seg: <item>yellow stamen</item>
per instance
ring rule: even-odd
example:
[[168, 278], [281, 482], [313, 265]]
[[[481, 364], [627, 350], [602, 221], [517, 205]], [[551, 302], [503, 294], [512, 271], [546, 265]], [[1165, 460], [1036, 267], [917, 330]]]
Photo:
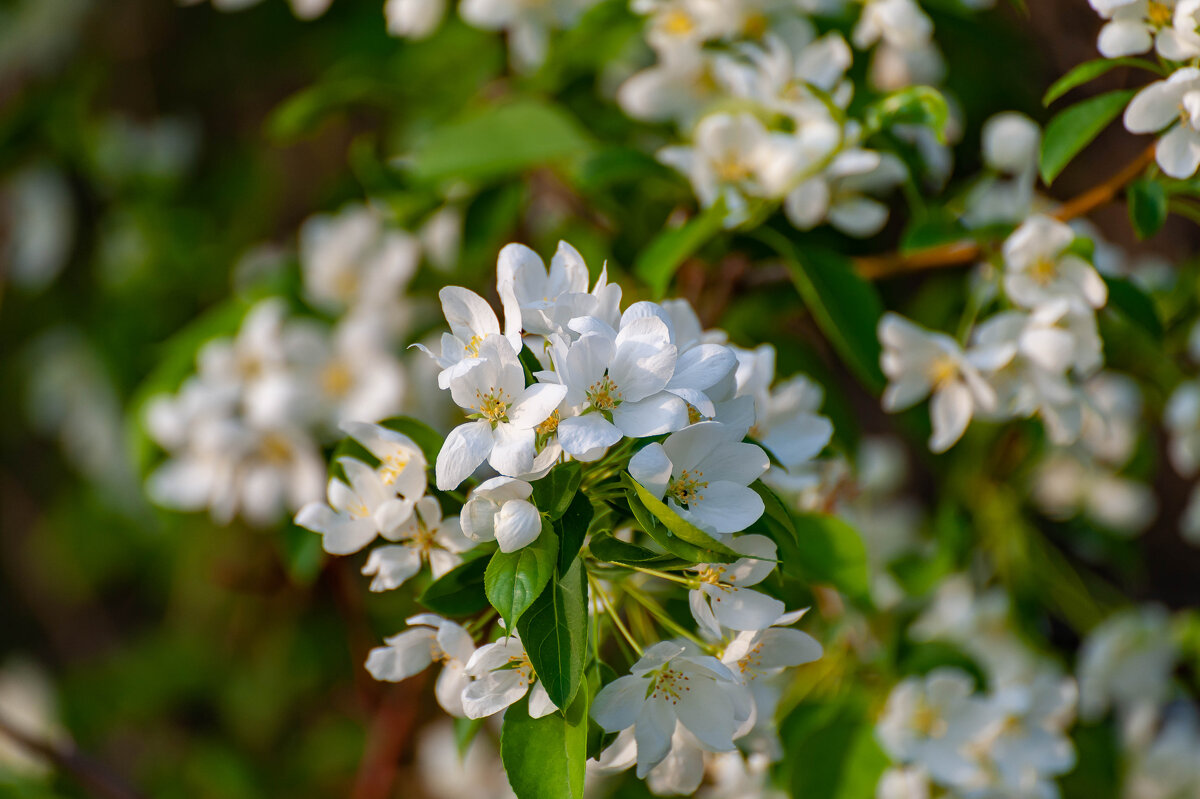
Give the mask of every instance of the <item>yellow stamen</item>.
[[623, 397], [622, 392], [607, 373], [602, 379], [594, 383], [587, 389], [586, 395], [593, 408], [602, 411], [613, 411], [621, 402]]
[[670, 483], [666, 491], [682, 505], [686, 507], [696, 502], [703, 500], [703, 496], [700, 492], [708, 486], [708, 482], [700, 480], [704, 473], [698, 470], [690, 474], [688, 470], [683, 470], [678, 478]]
[[1154, 26], [1159, 27], [1168, 25], [1172, 23], [1173, 15], [1172, 9], [1157, 0], [1150, 0], [1147, 9], [1147, 19]]

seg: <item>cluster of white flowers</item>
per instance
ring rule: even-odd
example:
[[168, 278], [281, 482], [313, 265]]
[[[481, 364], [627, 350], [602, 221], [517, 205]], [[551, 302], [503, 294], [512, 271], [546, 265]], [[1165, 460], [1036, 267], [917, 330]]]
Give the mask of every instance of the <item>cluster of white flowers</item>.
[[[874, 197], [904, 182], [908, 172], [897, 157], [862, 148], [863, 124], [846, 116], [855, 88], [845, 75], [854, 61], [851, 46], [837, 30], [820, 35], [811, 15], [845, 11], [845, 3], [765, 4], [753, 2], [710, 3], [691, 0], [633, 0], [632, 9], [647, 16], [646, 39], [657, 61], [629, 78], [619, 89], [616, 99], [628, 115], [644, 121], [674, 121], [690, 143], [661, 149], [658, 159], [688, 176], [703, 207], [723, 202], [726, 226], [735, 227], [752, 215], [755, 203], [781, 202], [791, 223], [806, 230], [826, 222], [849, 235], [865, 237], [880, 231], [888, 217], [888, 207]], [[913, 0], [868, 0], [851, 39], [861, 51], [877, 46], [874, 74], [900, 86], [937, 77], [911, 73], [908, 67], [938, 55], [931, 39], [932, 23]]]
[[1200, 165], [1200, 71], [1194, 65], [1200, 55], [1200, 3], [1196, 0], [1090, 0], [1092, 6], [1107, 22], [1100, 33], [1098, 48], [1105, 57], [1112, 58], [1141, 54], [1153, 49], [1163, 62], [1166, 77], [1143, 88], [1127, 107], [1124, 118], [1126, 128], [1133, 133], [1151, 133], [1165, 131], [1156, 145], [1156, 160], [1167, 176], [1180, 179], [1191, 177]]
[[902, 410], [929, 396], [933, 432], [929, 442], [931, 450], [941, 453], [957, 442], [974, 416], [995, 420], [1039, 416], [1053, 444], [1066, 445], [1079, 439], [1089, 403], [1081, 383], [1096, 374], [1104, 362], [1095, 313], [1107, 300], [1107, 286], [1094, 267], [1071, 249], [1076, 236], [1070, 227], [1048, 216], [1034, 215], [1019, 227], [1003, 245], [1003, 273], [991, 290], [1002, 293], [1015, 308], [998, 312], [975, 326], [968, 348], [946, 334], [928, 331], [895, 314], [887, 313], [879, 325], [879, 336], [884, 348], [881, 365], [890, 382], [882, 400], [886, 410]]
[[923, 677], [907, 677], [894, 688], [875, 732], [896, 766], [883, 776], [877, 795], [894, 799], [928, 796], [931, 782], [960, 797], [1057, 797], [1055, 778], [1073, 769], [1076, 752], [1066, 733], [1074, 718], [1078, 691], [1074, 678], [1062, 675], [1054, 663], [1028, 648], [1011, 624], [1008, 594], [996, 587], [977, 595], [969, 577], [961, 575], [944, 580], [926, 612], [910, 628], [910, 636], [916, 641], [942, 641], [957, 646], [979, 666], [987, 680], [988, 692], [978, 692], [973, 678], [957, 667], [939, 667]]
[[310, 219], [301, 233], [301, 254], [305, 297], [312, 307], [337, 318], [332, 327], [320, 319], [292, 314], [284, 297], [269, 297], [250, 307], [235, 337], [210, 339], [196, 355], [197, 370], [173, 394], [154, 397], [145, 408], [145, 427], [170, 457], [149, 477], [148, 490], [155, 502], [181, 510], [209, 509], [215, 520], [226, 522], [239, 514], [252, 524], [267, 525], [319, 496], [326, 472], [320, 446], [336, 434], [339, 423], [351, 420], [376, 421], [402, 412], [406, 383], [404, 367], [391, 351], [413, 318], [403, 299], [404, 289], [419, 260], [420, 249], [409, 235], [386, 229], [381, 219], [368, 208], [352, 206], [336, 217]]
[[[831, 440], [832, 424], [816, 413], [823, 394], [811, 381], [798, 377], [773, 389], [774, 352], [767, 347], [751, 351], [728, 345], [721, 331], [705, 331], [686, 301], [638, 302], [621, 311], [621, 289], [602, 271], [593, 285], [581, 254], [563, 241], [548, 266], [530, 249], [513, 243], [500, 252], [497, 273], [505, 325], [481, 296], [453, 285], [440, 291], [449, 331], [442, 336], [440, 353], [421, 347], [442, 369], [437, 381], [468, 418], [447, 436], [433, 465], [408, 436], [380, 425], [344, 422], [343, 427], [379, 464], [348, 457], [338, 459], [344, 476], [329, 480], [328, 503], [310, 503], [297, 514], [297, 523], [321, 533], [327, 552], [354, 553], [381, 536], [387, 541], [369, 553], [364, 570], [376, 591], [396, 588], [428, 565], [435, 580], [468, 558], [517, 552], [549, 534], [534, 495], [536, 482], [572, 460], [604, 481], [622, 470], [665, 509], [742, 557], [731, 563], [694, 563], [673, 574], [641, 568], [669, 584], [686, 584], [697, 633], [669, 627], [679, 637], [649, 645], [629, 673], [598, 691], [591, 715], [605, 730], [620, 733], [600, 761], [602, 772], [632, 767], [659, 792], [693, 793], [705, 769], [740, 746], [769, 762], [783, 756], [773, 722], [785, 669], [820, 658], [820, 644], [792, 627], [803, 615], [757, 587], [775, 570], [776, 543], [765, 535], [744, 532], [764, 514], [764, 500], [750, 485], [760, 478], [781, 486], [806, 486], [816, 478], [813, 460]], [[539, 718], [556, 710], [515, 629], [494, 628], [495, 640], [442, 617], [423, 613], [370, 654], [366, 667], [378, 679], [398, 681], [442, 662], [436, 697], [451, 715], [475, 719], [498, 714], [527, 695], [529, 716]], [[591, 614], [615, 613], [612, 593], [649, 599], [633, 580], [614, 584], [588, 567]], [[472, 485], [457, 516], [445, 516], [426, 481], [432, 464], [438, 495], [450, 498], [467, 478], [492, 476]], [[605, 497], [604, 485], [588, 490], [593, 504]], [[621, 565], [593, 560], [586, 551], [580, 557], [609, 570]]]

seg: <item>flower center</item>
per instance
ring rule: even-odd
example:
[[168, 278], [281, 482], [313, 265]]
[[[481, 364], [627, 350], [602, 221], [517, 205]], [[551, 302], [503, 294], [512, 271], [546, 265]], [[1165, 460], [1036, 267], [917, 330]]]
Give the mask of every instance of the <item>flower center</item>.
[[737, 154], [730, 154], [714, 163], [714, 170], [719, 178], [724, 182], [741, 182], [750, 176], [751, 171], [747, 163]]
[[560, 415], [558, 409], [551, 413], [549, 417], [541, 423], [535, 426], [535, 432], [537, 436], [548, 436], [556, 432], [560, 421]]
[[769, 21], [766, 15], [760, 12], [749, 14], [745, 19], [743, 26], [743, 32], [749, 38], [759, 38], [763, 36], [768, 29]]
[[763, 645], [760, 641], [736, 662], [740, 673], [744, 674], [749, 670], [752, 676], [762, 661], [761, 652]]
[[1174, 11], [1165, 4], [1156, 0], [1150, 0], [1147, 9], [1147, 19], [1153, 25], [1159, 27], [1171, 24]]
[[726, 570], [724, 566], [715, 566], [707, 565], [697, 571], [698, 579], [703, 583], [707, 583], [713, 585], [719, 585], [722, 577]]
[[322, 371], [319, 378], [321, 387], [326, 394], [332, 397], [341, 397], [347, 395], [353, 384], [353, 379], [349, 369], [343, 364], [339, 362], [333, 362], [326, 366]]
[[1043, 286], [1052, 281], [1057, 275], [1057, 264], [1055, 260], [1045, 257], [1041, 257], [1034, 261], [1029, 270], [1030, 275], [1034, 281]]
[[915, 731], [927, 737], [934, 738], [940, 738], [946, 734], [948, 726], [943, 718], [938, 714], [937, 710], [921, 699], [913, 715], [912, 724]]
[[384, 485], [388, 486], [393, 485], [408, 464], [409, 459], [401, 453], [397, 453], [389, 455], [383, 459], [380, 472], [380, 478]]
[[259, 453], [262, 459], [273, 465], [281, 466], [290, 463], [292, 459], [292, 449], [289, 441], [283, 436], [271, 433], [264, 436], [260, 442]]
[[436, 531], [430, 529], [417, 515], [417, 530], [411, 540], [423, 559], [428, 561], [430, 551], [438, 547], [435, 538]]
[[689, 425], [696, 424], [701, 421], [705, 421], [706, 419], [698, 408], [688, 402], [688, 420]]
[[679, 477], [671, 482], [668, 488], [668, 493], [672, 496], [682, 505], [686, 507], [693, 503], [703, 500], [703, 495], [699, 492], [708, 486], [708, 481], [701, 481], [704, 472], [697, 470], [692, 474], [686, 469], [681, 472]]
[[659, 698], [670, 701], [672, 705], [677, 704], [682, 695], [690, 691], [689, 677], [674, 670], [668, 666], [664, 666], [654, 679], [649, 698]]
[[507, 410], [511, 403], [511, 398], [500, 388], [491, 388], [486, 395], [476, 391], [477, 405], [477, 410], [482, 417], [493, 423], [506, 420]]
[[953, 380], [957, 377], [959, 370], [957, 362], [952, 358], [948, 356], [941, 356], [934, 360], [929, 369], [929, 376], [934, 389], [940, 388]]
[[589, 386], [586, 392], [587, 399], [593, 408], [602, 411], [612, 411], [620, 404], [623, 398], [622, 392], [609, 375], [605, 374], [603, 378]]
[[692, 18], [685, 11], [678, 9], [672, 9], [663, 16], [661, 26], [663, 31], [668, 34], [674, 36], [682, 36], [691, 33], [695, 28], [695, 24]]
[[471, 357], [479, 357], [479, 349], [482, 339], [477, 335], [473, 335], [469, 341], [464, 346], [464, 351]]

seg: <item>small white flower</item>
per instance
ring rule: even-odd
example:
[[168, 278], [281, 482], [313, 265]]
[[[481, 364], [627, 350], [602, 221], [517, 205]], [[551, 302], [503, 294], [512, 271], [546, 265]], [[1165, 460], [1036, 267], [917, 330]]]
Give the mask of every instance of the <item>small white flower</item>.
[[[494, 311], [480, 296], [466, 289], [455, 286], [447, 286], [440, 290], [439, 295], [445, 317], [451, 329], [449, 333], [443, 333], [441, 341], [441, 353], [437, 356], [425, 345], [419, 343], [412, 345], [432, 358], [443, 370], [438, 379], [438, 386], [443, 389], [449, 388], [451, 369], [464, 361], [480, 357], [480, 347], [485, 339], [491, 336], [500, 335], [501, 329]], [[523, 345], [520, 333], [520, 320], [506, 320], [507, 328], [504, 335], [515, 352], [519, 352]]]
[[470, 634], [462, 626], [432, 614], [419, 614], [405, 620], [411, 629], [385, 639], [386, 646], [371, 649], [365, 667], [374, 678], [381, 681], [398, 682], [420, 673], [435, 662], [444, 664], [435, 685], [435, 694], [440, 705], [448, 713], [458, 718], [465, 715], [461, 696], [469, 681], [466, 668], [475, 651], [474, 643]]
[[421, 449], [406, 435], [382, 426], [358, 421], [350, 421], [341, 423], [341, 429], [357, 441], [380, 461], [379, 474], [383, 483], [396, 493], [414, 502], [424, 495], [427, 485], [427, 462]]
[[1049, 217], [1039, 215], [1029, 218], [1004, 243], [1005, 274], [1004, 287], [1010, 299], [1020, 306], [1031, 309], [1060, 300], [1065, 300], [1081, 308], [1101, 308], [1107, 300], [1107, 287], [1095, 268], [1079, 257], [1065, 251], [1076, 236], [1070, 227]]
[[716, 752], [734, 751], [733, 737], [740, 727], [752, 717], [753, 705], [747, 690], [727, 667], [714, 657], [703, 655], [689, 642], [665, 641], [648, 648], [628, 674], [601, 688], [592, 705], [592, 718], [607, 732], [617, 732], [633, 726], [637, 750], [637, 775], [643, 778], [669, 755], [678, 722], [683, 725], [704, 750]]
[[784, 614], [785, 606], [780, 600], [750, 588], [768, 577], [774, 569], [777, 550], [776, 544], [764, 535], [749, 534], [730, 541], [730, 548], [747, 556], [729, 564], [698, 564], [690, 569], [698, 574], [699, 587], [689, 592], [689, 604], [693, 616], [703, 631], [714, 637], [721, 637], [720, 627], [741, 631], [761, 631], [777, 623]]
[[462, 563], [461, 554], [471, 548], [472, 543], [463, 536], [458, 517], [443, 518], [441, 507], [436, 498], [426, 495], [417, 502], [410, 517], [393, 531], [384, 533], [385, 538], [399, 543], [378, 547], [372, 550], [362, 570], [363, 575], [374, 576], [369, 590], [378, 592], [395, 589], [419, 571], [424, 562], [429, 564], [433, 578], [437, 579]]
[[1166, 80], [1153, 82], [1142, 89], [1131, 101], [1124, 114], [1124, 124], [1131, 133], [1151, 133], [1169, 129], [1158, 141], [1156, 148], [1156, 162], [1168, 176], [1179, 179], [1190, 178], [1200, 165], [1200, 68], [1186, 67], [1177, 70]]
[[[561, 240], [548, 270], [538, 255], [529, 248], [519, 244], [507, 244], [500, 252], [497, 270], [497, 287], [508, 323], [522, 328], [528, 333], [546, 336], [562, 331], [569, 319], [556, 318], [560, 302], [564, 307], [569, 304], [569, 295], [588, 295], [589, 276], [582, 256], [570, 245]], [[573, 316], [589, 315], [590, 308]]]
[[1162, 34], [1167, 33], [1163, 29], [1171, 25], [1175, 0], [1090, 0], [1090, 4], [1106, 22], [1099, 35], [1097, 46], [1101, 54], [1107, 58], [1115, 58], [1148, 52], [1153, 45], [1157, 33], [1160, 42], [1169, 53], [1172, 49], [1171, 45]]
[[1079, 657], [1080, 713], [1085, 720], [1096, 721], [1113, 705], [1127, 718], [1145, 709], [1156, 710], [1168, 696], [1171, 676], [1178, 656], [1172, 641], [1169, 616], [1160, 606], [1146, 605], [1141, 607], [1116, 614], [1095, 627], [1084, 641]]
[[365, 206], [350, 205], [334, 216], [320, 215], [309, 218], [300, 229], [300, 260], [303, 273], [305, 295], [316, 307], [336, 313], [360, 304], [387, 306], [397, 302], [418, 265], [420, 252], [416, 241], [403, 232], [386, 230], [378, 214]]
[[542, 527], [542, 520], [537, 508], [529, 501], [533, 488], [528, 482], [507, 477], [496, 477], [483, 482], [473, 490], [461, 512], [462, 531], [467, 537], [476, 541], [497, 541], [502, 552], [509, 553], [528, 545], [539, 537]]
[[542, 383], [526, 387], [523, 369], [512, 346], [506, 338], [492, 334], [478, 343], [478, 357], [467, 359], [453, 367], [449, 382], [452, 397], [461, 408], [470, 411], [475, 420], [456, 427], [448, 436], [439, 454], [435, 469], [437, 487], [442, 490], [454, 489], [486, 460], [500, 475], [519, 477], [532, 472], [537, 454], [534, 428], [543, 423], [554, 411], [567, 393], [566, 386]]
[[673, 434], [660, 444], [654, 442], [640, 450], [629, 462], [629, 474], [657, 498], [666, 498], [667, 504], [684, 518], [701, 529], [720, 536], [744, 530], [760, 517], [765, 509], [762, 500], [749, 486], [765, 472], [770, 462], [761, 448], [741, 441], [733, 430], [718, 422], [701, 422]]
[[973, 360], [980, 361], [975, 353], [965, 354], [953, 339], [943, 334], [928, 331], [893, 313], [886, 313], [879, 324], [879, 338], [884, 347], [880, 365], [890, 382], [883, 396], [883, 407], [889, 411], [902, 410], [931, 395], [930, 411], [933, 429], [929, 444], [931, 451], [944, 452], [961, 437], [976, 410], [991, 410], [996, 404], [995, 392], [981, 376]]
[[317, 502], [308, 503], [296, 515], [296, 524], [322, 534], [322, 545], [328, 553], [342, 555], [357, 552], [381, 534], [391, 534], [411, 515], [415, 503], [410, 499], [402, 499], [386, 486], [377, 471], [353, 458], [346, 457], [338, 459], [350, 482], [346, 483], [336, 477], [330, 479], [328, 486], [328, 504]]
[[512, 631], [502, 640], [479, 647], [466, 664], [466, 674], [473, 679], [463, 690], [462, 703], [465, 717], [475, 719], [491, 716], [507, 708], [529, 693], [528, 713], [533, 718], [540, 718], [557, 710], [540, 681], [536, 681], [536, 676], [519, 636]]
[[839, 152], [822, 173], [799, 184], [786, 197], [784, 207], [788, 219], [799, 229], [808, 230], [826, 221], [841, 232], [854, 237], [865, 238], [878, 233], [886, 223], [890, 212], [885, 204], [867, 195], [886, 192], [901, 184], [907, 176], [907, 170], [895, 156], [854, 148]]

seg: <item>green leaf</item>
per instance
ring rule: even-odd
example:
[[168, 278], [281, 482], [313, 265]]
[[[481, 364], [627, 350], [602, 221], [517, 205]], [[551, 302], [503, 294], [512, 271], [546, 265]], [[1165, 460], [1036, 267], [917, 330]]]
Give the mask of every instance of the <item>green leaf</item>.
[[569, 569], [547, 587], [517, 623], [520, 636], [535, 672], [552, 702], [561, 709], [567, 709], [579, 688], [583, 672], [587, 640], [587, 620], [585, 574], [581, 560], [575, 559]]
[[649, 566], [660, 570], [687, 567], [692, 562], [683, 559], [657, 553], [643, 547], [622, 541], [607, 534], [593, 535], [589, 543], [589, 549], [592, 556], [598, 560], [615, 563]]
[[495, 552], [485, 571], [484, 585], [487, 598], [504, 620], [509, 630], [513, 629], [523, 613], [530, 607], [552, 578], [555, 570], [557, 550], [557, 540], [549, 522], [544, 521], [542, 531], [535, 541], [513, 553]]
[[1134, 58], [1116, 58], [1114, 59], [1097, 59], [1080, 64], [1052, 84], [1043, 97], [1043, 105], [1048, 106], [1070, 90], [1093, 80], [1115, 68], [1127, 66], [1145, 69], [1159, 75], [1160, 71], [1156, 65], [1144, 59]]
[[405, 435], [412, 439], [422, 451], [429, 465], [434, 466], [442, 445], [444, 437], [428, 425], [421, 421], [407, 416], [398, 416], [386, 419], [379, 423], [382, 426]]
[[786, 717], [779, 729], [789, 755], [783, 765], [784, 777], [793, 797], [823, 797], [829, 799], [874, 799], [877, 781], [890, 762], [875, 739], [874, 727], [857, 696], [839, 704], [806, 702]]
[[558, 565], [559, 573], [564, 574], [568, 571], [580, 550], [586, 537], [594, 512], [592, 504], [583, 493], [576, 493], [565, 513], [552, 524], [559, 540]]
[[516, 174], [533, 167], [562, 162], [588, 153], [593, 147], [591, 139], [577, 120], [560, 107], [525, 98], [434, 130], [416, 150], [411, 159], [411, 172], [419, 181], [438, 182], [453, 179], [489, 180]]
[[1137, 89], [1114, 91], [1090, 98], [1068, 108], [1056, 115], [1046, 127], [1041, 148], [1040, 170], [1043, 181], [1049, 186], [1073, 158], [1097, 137], [1123, 110]]
[[533, 483], [533, 500], [538, 510], [545, 514], [552, 520], [556, 520], [564, 514], [574, 498], [581, 481], [581, 465], [577, 460], [555, 465], [545, 477]]
[[1145, 179], [1132, 182], [1127, 191], [1128, 209], [1132, 225], [1139, 239], [1146, 239], [1156, 234], [1165, 223], [1168, 215], [1168, 196], [1163, 184], [1154, 180]]
[[865, 546], [858, 532], [837, 517], [811, 513], [793, 515], [796, 533], [794, 548], [781, 545], [783, 570], [802, 580], [830, 583], [853, 599], [862, 600], [869, 596], [869, 581]]
[[539, 719], [529, 718], [527, 696], [506, 710], [501, 735], [501, 758], [511, 786], [518, 799], [582, 799], [587, 746], [589, 692], [580, 690], [565, 713], [552, 713]]
[[797, 535], [796, 527], [790, 511], [784, 503], [774, 491], [760, 480], [756, 480], [750, 487], [757, 493], [763, 501], [765, 510], [765, 515], [795, 539]]
[[1165, 332], [1153, 299], [1139, 287], [1128, 279], [1104, 275], [1103, 277], [1108, 289], [1108, 298], [1107, 307], [1116, 311], [1157, 340], [1161, 340]]
[[628, 488], [632, 490], [645, 509], [666, 528], [668, 532], [684, 542], [700, 550], [703, 557], [711, 553], [721, 556], [718, 562], [725, 562], [738, 559], [744, 556], [713, 538], [684, 519], [635, 480], [627, 473], [622, 473], [622, 480]]
[[727, 212], [723, 199], [714, 204], [680, 226], [661, 232], [642, 252], [635, 262], [634, 271], [637, 276], [647, 283], [653, 295], [658, 299], [662, 296], [680, 265], [697, 250], [720, 232]]
[[885, 382], [879, 363], [881, 350], [876, 331], [883, 309], [883, 304], [874, 286], [856, 274], [850, 261], [837, 253], [819, 250], [801, 250], [785, 236], [776, 231], [764, 228], [755, 233], [759, 238], [783, 257], [793, 282], [826, 338], [863, 384], [876, 393], [882, 392]]
[[914, 86], [891, 93], [867, 108], [865, 114], [865, 121], [868, 132], [873, 133], [896, 124], [921, 125], [932, 129], [940, 142], [944, 143], [949, 116], [949, 107], [943, 95], [938, 91], [928, 86]]
[[418, 598], [418, 602], [431, 611], [444, 616], [465, 616], [475, 614], [488, 606], [488, 597], [484, 589], [484, 582], [488, 561], [487, 557], [478, 557], [461, 564], [430, 584]]

